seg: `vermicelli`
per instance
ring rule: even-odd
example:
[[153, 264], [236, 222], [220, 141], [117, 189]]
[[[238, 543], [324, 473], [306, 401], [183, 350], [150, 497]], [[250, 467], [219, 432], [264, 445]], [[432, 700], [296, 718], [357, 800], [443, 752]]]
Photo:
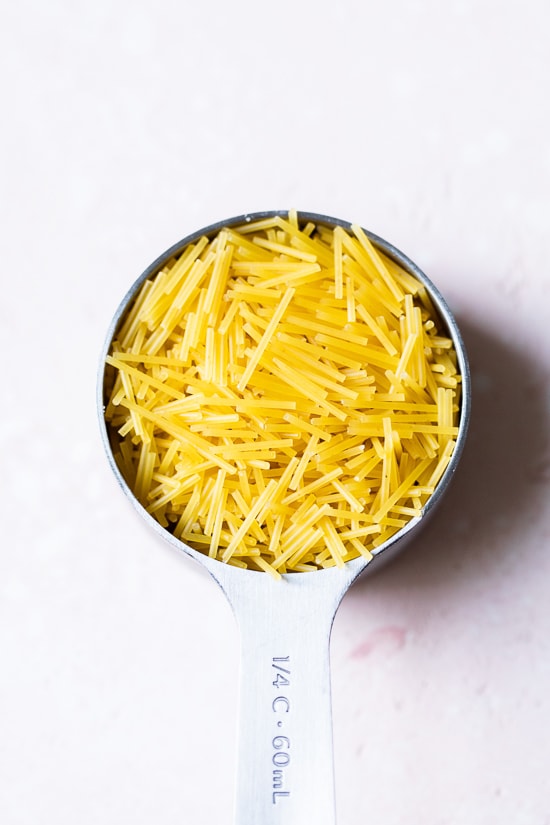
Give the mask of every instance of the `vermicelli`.
[[370, 560], [374, 550], [421, 512], [450, 462], [458, 431], [460, 377], [452, 341], [446, 336], [424, 286], [373, 245], [361, 227], [301, 226], [293, 210], [286, 219], [280, 216], [220, 230], [214, 238], [200, 238], [143, 283], [115, 337], [107, 361], [112, 374], [112, 389], [104, 412], [112, 435], [114, 456], [128, 484], [147, 511], [178, 538], [219, 561], [279, 575], [341, 565], [360, 555]]

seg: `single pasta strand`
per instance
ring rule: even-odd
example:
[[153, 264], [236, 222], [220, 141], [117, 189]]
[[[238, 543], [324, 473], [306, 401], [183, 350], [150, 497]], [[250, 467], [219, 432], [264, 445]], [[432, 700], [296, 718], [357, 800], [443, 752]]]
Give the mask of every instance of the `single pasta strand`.
[[334, 251], [334, 262], [335, 284], [335, 298], [339, 300], [343, 299], [343, 278], [342, 255], [342, 228], [338, 226], [333, 229], [334, 237], [334, 241], [333, 245]]
[[261, 357], [268, 345], [278, 324], [287, 308], [295, 292], [295, 288], [289, 287], [285, 292], [268, 325], [252, 357], [248, 362], [247, 366], [241, 380], [237, 383], [237, 388], [242, 392], [246, 386], [258, 364]]
[[226, 549], [223, 555], [223, 561], [227, 562], [231, 557], [235, 551], [240, 541], [241, 541], [265, 503], [269, 500], [269, 496], [276, 486], [276, 481], [271, 479], [263, 492], [256, 501], [250, 508], [248, 513], [244, 519], [238, 530], [235, 534], [231, 542]]
[[316, 263], [316, 255], [300, 250], [288, 245], [277, 243], [267, 240], [255, 237], [253, 242], [259, 246], [269, 250], [293, 257], [295, 257], [308, 262]]
[[390, 274], [383, 261], [366, 235], [363, 229], [356, 224], [352, 224], [352, 230], [370, 259], [394, 298], [399, 301], [403, 299], [403, 293]]

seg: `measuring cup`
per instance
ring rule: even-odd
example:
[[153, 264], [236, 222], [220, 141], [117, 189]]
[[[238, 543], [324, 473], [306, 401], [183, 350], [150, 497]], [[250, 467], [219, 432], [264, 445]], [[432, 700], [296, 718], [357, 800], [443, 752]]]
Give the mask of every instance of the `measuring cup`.
[[[468, 363], [460, 332], [442, 296], [417, 266], [393, 246], [370, 232], [366, 233], [374, 245], [425, 285], [447, 335], [453, 340], [462, 381], [462, 394], [458, 436], [452, 458], [436, 489], [421, 512], [390, 539], [373, 551], [374, 557], [369, 563], [362, 557], [346, 563], [343, 570], [335, 567], [314, 572], [284, 574], [281, 581], [274, 581], [268, 574], [229, 566], [200, 553], [173, 536], [148, 514], [128, 487], [114, 459], [104, 415], [106, 374], [105, 359], [120, 324], [144, 280], [156, 274], [168, 260], [204, 235], [211, 238], [221, 229], [288, 213], [280, 211], [243, 215], [196, 231], [163, 253], [139, 278], [122, 301], [109, 328], [100, 363], [97, 400], [101, 431], [108, 458], [121, 487], [150, 526], [177, 548], [205, 567], [227, 596], [236, 617], [242, 638], [239, 748], [235, 816], [235, 825], [335, 825], [335, 808], [329, 658], [330, 633], [335, 613], [344, 594], [361, 573], [373, 571], [403, 548], [435, 510], [456, 469], [463, 447], [469, 422], [471, 393]], [[317, 225], [351, 227], [348, 222], [303, 211], [298, 216], [301, 222], [313, 221]]]

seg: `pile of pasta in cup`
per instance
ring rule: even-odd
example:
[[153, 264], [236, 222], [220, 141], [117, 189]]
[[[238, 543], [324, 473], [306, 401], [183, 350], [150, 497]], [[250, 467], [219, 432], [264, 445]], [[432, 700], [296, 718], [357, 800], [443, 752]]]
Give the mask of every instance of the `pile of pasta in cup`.
[[300, 223], [294, 210], [286, 215], [223, 228], [213, 238], [201, 237], [144, 282], [120, 326], [107, 359], [112, 375], [112, 387], [105, 411], [117, 464], [130, 488], [147, 512], [181, 541], [219, 561], [273, 575], [339, 566], [360, 555], [370, 560], [374, 551], [422, 511], [448, 464], [456, 442], [461, 383], [452, 341], [438, 328], [438, 316], [423, 285], [374, 246], [361, 228]]

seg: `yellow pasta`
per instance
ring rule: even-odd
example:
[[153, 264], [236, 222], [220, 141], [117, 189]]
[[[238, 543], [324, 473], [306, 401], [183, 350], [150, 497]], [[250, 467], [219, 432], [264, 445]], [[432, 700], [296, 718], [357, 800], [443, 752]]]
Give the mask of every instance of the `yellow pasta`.
[[456, 355], [422, 284], [376, 247], [360, 227], [301, 226], [295, 210], [286, 218], [278, 216], [220, 230], [214, 238], [201, 237], [144, 282], [116, 333], [106, 362], [111, 388], [105, 411], [118, 467], [143, 507], [178, 539], [217, 560], [274, 576], [341, 565], [360, 556], [370, 561], [377, 548], [420, 513], [439, 482], [451, 458], [458, 433], [460, 382]]

